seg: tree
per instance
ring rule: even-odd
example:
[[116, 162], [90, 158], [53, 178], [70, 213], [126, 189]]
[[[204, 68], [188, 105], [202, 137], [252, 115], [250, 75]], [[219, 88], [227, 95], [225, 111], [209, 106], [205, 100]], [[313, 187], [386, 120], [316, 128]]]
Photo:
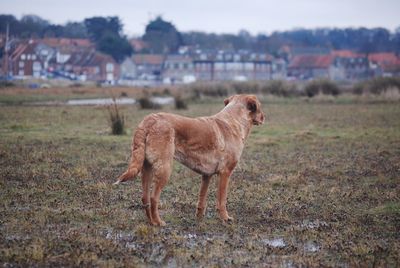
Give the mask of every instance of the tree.
[[97, 47], [98, 50], [112, 56], [117, 62], [122, 62], [125, 58], [127, 56], [131, 55], [133, 51], [133, 50], [130, 44], [127, 40], [126, 38], [122, 38], [118, 36], [111, 32], [105, 32], [98, 42], [96, 43]]
[[44, 30], [49, 26], [49, 22], [36, 15], [26, 15], [21, 18], [20, 23], [21, 30], [20, 32], [20, 36], [24, 38], [36, 37], [40, 37], [43, 36]]
[[154, 20], [149, 22], [146, 28], [145, 33], [143, 36], [143, 40], [149, 44], [149, 48], [152, 53], [173, 53], [177, 51], [179, 47], [183, 44], [181, 35], [172, 23], [165, 21], [159, 16]]
[[122, 33], [123, 26], [118, 17], [94, 17], [83, 20], [86, 27], [89, 36], [92, 41], [94, 41], [98, 50], [112, 56], [117, 62], [121, 62], [126, 56], [130, 56], [132, 54], [133, 50], [126, 38]]
[[68, 22], [64, 27], [64, 36], [70, 38], [88, 38], [88, 35], [87, 30], [83, 22]]
[[93, 18], [88, 18], [84, 20], [84, 24], [86, 28], [90, 38], [92, 41], [96, 42], [102, 38], [104, 33], [107, 32], [113, 33], [114, 35], [119, 36], [122, 34], [122, 30], [123, 26], [118, 17], [91, 17]]

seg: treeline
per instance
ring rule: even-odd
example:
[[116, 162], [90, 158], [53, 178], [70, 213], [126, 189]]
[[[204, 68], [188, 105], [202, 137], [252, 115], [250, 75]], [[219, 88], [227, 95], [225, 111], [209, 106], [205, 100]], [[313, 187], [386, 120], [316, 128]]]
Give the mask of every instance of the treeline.
[[245, 49], [260, 52], [268, 52], [272, 54], [278, 54], [280, 48], [284, 45], [291, 45], [295, 47], [316, 47], [333, 49], [338, 50], [343, 49], [347, 49], [363, 53], [380, 52], [400, 52], [400, 27], [393, 33], [384, 28], [372, 28], [374, 29], [361, 28], [329, 29], [331, 28], [312, 29], [298, 29], [280, 32], [275, 32], [269, 35], [263, 34], [259, 34], [255, 36], [244, 30], [240, 31], [237, 35], [231, 34], [217, 34], [198, 32], [193, 32], [183, 33], [183, 43], [187, 45], [196, 45], [202, 48], [234, 49], [235, 50]]
[[[283, 45], [290, 45], [296, 47], [316, 47], [334, 49], [348, 49], [362, 53], [383, 52], [391, 52], [400, 53], [400, 26], [394, 33], [384, 28], [343, 28], [297, 29], [288, 31], [276, 32], [269, 35], [265, 34], [252, 35], [244, 29], [237, 34], [219, 34], [200, 32], [180, 32], [171, 22], [165, 21], [162, 17], [158, 17], [148, 23], [142, 38], [149, 46], [140, 52], [155, 53], [176, 53], [179, 47], [184, 45], [203, 49], [240, 50], [244, 49], [259, 52], [267, 52], [274, 55], [278, 55]], [[10, 27], [10, 35], [23, 38], [36, 37], [56, 37], [79, 38], [89, 38], [96, 43], [99, 50], [109, 54], [119, 61], [124, 57], [133, 52], [129, 49], [127, 39], [123, 32], [123, 25], [118, 17], [95, 17], [86, 19], [81, 22], [69, 22], [64, 25], [53, 24], [46, 20], [34, 15], [26, 15], [19, 20], [11, 15], [0, 15], [0, 33], [5, 33], [7, 23]]]
[[123, 32], [123, 25], [118, 17], [94, 17], [85, 19], [83, 22], [69, 22], [64, 25], [51, 24], [49, 21], [45, 20], [38, 16], [34, 15], [25, 15], [19, 20], [11, 15], [0, 15], [0, 34], [6, 34], [8, 24], [9, 32], [10, 37], [29, 38], [60, 37], [73, 38], [89, 38], [96, 46], [98, 50], [112, 56], [117, 62], [121, 62], [125, 57], [130, 55], [133, 51], [132, 48]]

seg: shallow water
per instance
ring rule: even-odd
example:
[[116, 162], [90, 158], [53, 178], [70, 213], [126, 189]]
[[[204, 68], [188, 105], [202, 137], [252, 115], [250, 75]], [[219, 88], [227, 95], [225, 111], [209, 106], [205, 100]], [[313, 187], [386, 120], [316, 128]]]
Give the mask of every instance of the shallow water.
[[[109, 105], [113, 104], [113, 99], [111, 98], [103, 98], [101, 99], [78, 99], [68, 100], [66, 103], [66, 105], [76, 106], [83, 105]], [[116, 99], [116, 103], [120, 105], [132, 104], [136, 103], [136, 100], [132, 98], [119, 98], [121, 99]]]

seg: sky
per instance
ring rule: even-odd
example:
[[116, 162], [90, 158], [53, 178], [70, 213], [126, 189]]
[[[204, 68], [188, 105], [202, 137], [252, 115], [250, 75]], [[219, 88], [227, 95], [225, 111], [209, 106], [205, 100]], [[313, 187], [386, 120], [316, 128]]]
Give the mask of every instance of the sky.
[[338, 27], [383, 27], [393, 31], [400, 26], [400, 0], [265, 0], [232, 0], [228, 1], [216, 0], [187, 1], [178, 0], [80, 0], [0, 0], [0, 14], [11, 14], [19, 18], [23, 15], [34, 14], [48, 20], [52, 23], [63, 24], [69, 21], [81, 21], [85, 18], [96, 16], [118, 16], [124, 24], [124, 32], [129, 35], [140, 35], [144, 33], [146, 24], [160, 14], [164, 20], [172, 22], [179, 31], [199, 31], [219, 33], [237, 33], [244, 28], [252, 34], [269, 34], [275, 31], [290, 30], [296, 28]]

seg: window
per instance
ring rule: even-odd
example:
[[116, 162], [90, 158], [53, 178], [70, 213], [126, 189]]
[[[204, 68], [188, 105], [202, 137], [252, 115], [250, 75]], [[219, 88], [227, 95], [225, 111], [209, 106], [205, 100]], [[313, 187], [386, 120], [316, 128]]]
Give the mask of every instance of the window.
[[21, 57], [22, 60], [25, 60], [26, 59], [26, 55], [24, 54], [22, 54]]
[[19, 68], [23, 68], [24, 67], [24, 63], [25, 62], [21, 61], [19, 63]]
[[177, 69], [175, 70], [179, 69], [179, 64], [178, 63], [174, 63], [174, 69]]
[[19, 73], [17, 73], [21, 76], [24, 76], [24, 70], [19, 70]]
[[215, 70], [221, 71], [225, 69], [225, 63], [221, 62], [216, 62], [215, 65]]
[[32, 56], [32, 60], [36, 60], [36, 55], [34, 53]]
[[188, 69], [188, 64], [186, 63], [183, 64], [183, 69], [186, 70]]
[[28, 54], [27, 56], [27, 60], [30, 60], [31, 58], [31, 54]]
[[113, 72], [114, 70], [114, 65], [111, 63], [107, 63], [106, 66], [106, 71], [109, 72]]
[[40, 71], [41, 70], [41, 66], [40, 62], [36, 61], [33, 63], [33, 71]]

